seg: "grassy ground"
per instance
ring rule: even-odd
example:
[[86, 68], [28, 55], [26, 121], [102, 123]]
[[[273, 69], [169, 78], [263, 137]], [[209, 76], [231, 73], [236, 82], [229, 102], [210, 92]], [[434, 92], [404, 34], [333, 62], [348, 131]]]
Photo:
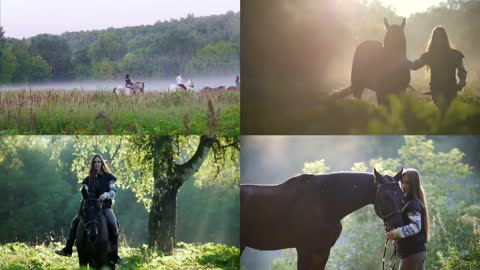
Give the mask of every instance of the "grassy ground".
[[240, 92], [229, 92], [218, 95], [199, 95], [189, 92], [164, 93], [154, 92], [149, 92], [137, 97], [115, 97], [112, 92], [102, 91], [62, 90], [30, 91], [16, 91], [2, 90], [0, 94], [0, 134], [114, 134], [118, 135], [127, 134], [191, 134], [220, 133], [226, 135], [239, 135], [240, 121]]
[[369, 134], [373, 135], [380, 134], [480, 134], [480, 126], [477, 122], [480, 118], [480, 82], [470, 82], [460, 94], [444, 115], [440, 113], [429, 96], [420, 93], [429, 92], [428, 83], [412, 84], [416, 91], [408, 90], [404, 95], [390, 98], [391, 109], [376, 105], [375, 93], [366, 90], [361, 100], [350, 98], [340, 99], [331, 97], [320, 91], [312, 91], [308, 89], [263, 89], [267, 93], [271, 93], [268, 98], [268, 102], [261, 97], [242, 102], [242, 119], [248, 119], [248, 121], [242, 121], [242, 134], [318, 134]]
[[[240, 257], [239, 248], [216, 244], [209, 243], [204, 245], [179, 243], [177, 249], [170, 255], [152, 251], [145, 246], [138, 248], [122, 247], [119, 253], [121, 257], [125, 260], [127, 264], [116, 269], [128, 270], [133, 269], [149, 270], [152, 269], [164, 269], [175, 270], [186, 269], [191, 270], [196, 269], [200, 270], [215, 269], [235, 270], [239, 269]], [[61, 247], [60, 243], [55, 243], [48, 246], [42, 245], [29, 246], [23, 243], [11, 243], [4, 245], [0, 245], [0, 269], [16, 270], [37, 269], [78, 269], [78, 257], [74, 248], [74, 253], [72, 257], [65, 257], [59, 256], [53, 253], [54, 249]]]

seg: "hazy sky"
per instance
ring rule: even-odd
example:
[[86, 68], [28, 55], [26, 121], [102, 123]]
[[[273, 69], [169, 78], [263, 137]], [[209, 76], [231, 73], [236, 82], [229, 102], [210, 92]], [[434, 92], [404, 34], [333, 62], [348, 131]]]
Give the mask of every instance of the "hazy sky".
[[446, 2], [446, 0], [380, 0], [380, 3], [381, 2], [387, 6], [391, 6], [395, 8], [396, 12], [398, 15], [407, 17], [412, 14], [417, 12], [421, 12], [432, 6], [435, 6], [442, 2]]
[[217, 14], [223, 14], [230, 10], [236, 12], [240, 11], [240, 0], [120, 0], [35, 0], [0, 0], [0, 22], [6, 32], [6, 36], [18, 38], [34, 36], [41, 33], [60, 34], [67, 31], [74, 31], [100, 29], [105, 29], [109, 27], [117, 27], [153, 24], [157, 21], [161, 21], [184, 17], [192, 12], [195, 16], [203, 16]]

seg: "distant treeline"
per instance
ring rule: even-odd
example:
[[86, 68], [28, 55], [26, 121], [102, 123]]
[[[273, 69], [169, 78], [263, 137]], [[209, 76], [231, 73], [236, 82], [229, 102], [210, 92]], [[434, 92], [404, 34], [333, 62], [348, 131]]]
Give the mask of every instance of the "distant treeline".
[[114, 29], [74, 32], [69, 32], [59, 35], [42, 34], [23, 40], [3, 37], [5, 29], [0, 28], [0, 83], [55, 80], [86, 79], [110, 79], [123, 77], [125, 73], [130, 73], [134, 77], [174, 77], [179, 72], [184, 72], [198, 74], [237, 73], [239, 69], [240, 49], [240, 13], [231, 12], [221, 15], [215, 15], [204, 17], [195, 17], [190, 14], [185, 18], [155, 23], [154, 25], [127, 27]]

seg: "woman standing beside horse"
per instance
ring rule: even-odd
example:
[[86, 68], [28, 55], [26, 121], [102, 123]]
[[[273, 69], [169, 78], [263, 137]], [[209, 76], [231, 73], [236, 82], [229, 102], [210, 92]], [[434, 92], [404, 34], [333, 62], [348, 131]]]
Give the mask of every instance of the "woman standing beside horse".
[[402, 215], [406, 225], [386, 233], [386, 237], [390, 240], [396, 240], [397, 254], [401, 259], [400, 270], [423, 270], [426, 253], [426, 243], [429, 233], [429, 228], [428, 213], [424, 191], [420, 183], [420, 177], [418, 172], [413, 169], [409, 169], [402, 172], [401, 185], [402, 189], [405, 195], [402, 210]]
[[[427, 46], [427, 51], [420, 56], [420, 58], [410, 63], [410, 69], [417, 70], [424, 66], [427, 66], [427, 73], [430, 73], [431, 77], [430, 86], [433, 100], [438, 109], [443, 112], [447, 110], [450, 104], [453, 100], [466, 84], [466, 79], [467, 73], [462, 60], [464, 56], [460, 51], [451, 48], [448, 36], [445, 28], [441, 26], [436, 26], [433, 31]], [[455, 70], [458, 70], [458, 76], [459, 80], [458, 85], [455, 75]]]
[[[82, 193], [93, 193], [102, 203], [102, 208], [109, 227], [114, 236], [112, 238], [111, 236], [113, 252], [113, 263], [122, 265], [126, 263], [118, 256], [118, 236], [119, 230], [117, 220], [112, 208], [112, 199], [115, 197], [116, 191], [115, 183], [116, 179], [110, 172], [109, 168], [104, 162], [103, 158], [98, 153], [91, 159], [89, 174], [82, 182]], [[81, 216], [81, 209], [72, 221], [69, 234], [69, 238], [67, 240], [66, 245], [63, 249], [55, 250], [55, 253], [64, 256], [72, 256], [72, 250]]]

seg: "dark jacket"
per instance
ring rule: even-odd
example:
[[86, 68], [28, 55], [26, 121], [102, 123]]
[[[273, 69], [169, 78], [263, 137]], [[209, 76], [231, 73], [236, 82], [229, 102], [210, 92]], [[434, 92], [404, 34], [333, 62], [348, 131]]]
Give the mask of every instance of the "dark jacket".
[[[110, 191], [116, 192], [115, 188], [112, 189], [111, 186], [112, 182], [114, 184], [116, 180], [116, 179], [112, 174], [108, 173], [103, 173], [105, 174], [97, 174], [93, 180], [94, 181], [90, 181], [90, 177], [89, 176], [85, 177], [83, 181], [82, 182], [83, 185], [87, 185], [88, 187], [88, 191], [91, 192], [95, 193], [95, 194], [97, 198], [102, 194], [106, 192], [112, 192]], [[103, 208], [111, 208], [112, 204], [112, 200], [110, 199], [105, 199], [103, 202]]]
[[438, 53], [426, 52], [420, 57], [419, 62], [424, 65], [429, 65], [430, 68], [431, 78], [430, 84], [432, 92], [436, 91], [441, 92], [446, 92], [453, 91], [455, 94], [457, 89], [456, 69], [459, 68], [459, 74], [460, 80], [465, 81], [466, 77], [466, 71], [463, 67], [463, 62], [462, 60], [464, 56], [460, 51], [453, 49], [446, 50], [448, 51]]
[[407, 214], [409, 212], [417, 212], [421, 213], [421, 231], [418, 233], [405, 238], [400, 238], [397, 242], [397, 255], [402, 259], [419, 252], [426, 251], [426, 240], [427, 240], [425, 228], [425, 210], [421, 203], [418, 199], [411, 199], [403, 201], [402, 215], [404, 224], [410, 224], [411, 222]]

